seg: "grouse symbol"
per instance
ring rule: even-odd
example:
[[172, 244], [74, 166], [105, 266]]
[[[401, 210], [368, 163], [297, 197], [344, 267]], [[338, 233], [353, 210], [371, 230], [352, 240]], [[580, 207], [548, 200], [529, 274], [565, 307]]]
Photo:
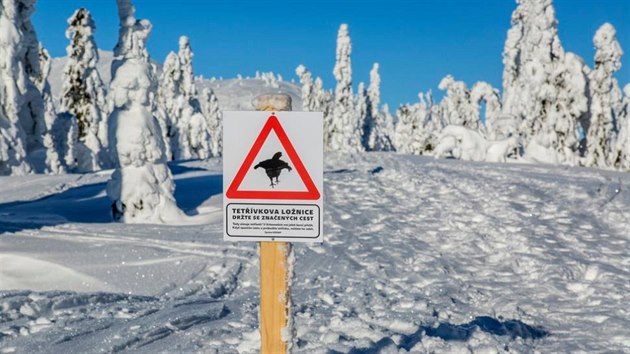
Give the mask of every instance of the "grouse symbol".
[[[279, 183], [278, 177], [283, 169], [287, 169], [289, 172], [292, 171], [292, 167], [290, 167], [288, 163], [279, 158], [283, 156], [281, 152], [276, 152], [271, 159], [264, 160], [256, 165], [253, 169], [257, 169], [260, 167], [264, 169], [271, 182], [271, 186], [272, 188]], [[273, 182], [275, 177], [275, 183]]]

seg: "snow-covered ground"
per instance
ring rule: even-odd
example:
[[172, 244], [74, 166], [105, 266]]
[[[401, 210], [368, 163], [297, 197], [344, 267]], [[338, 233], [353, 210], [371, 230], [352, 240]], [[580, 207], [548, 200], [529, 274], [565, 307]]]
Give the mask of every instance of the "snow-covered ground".
[[[630, 352], [630, 174], [578, 168], [507, 164], [487, 164], [380, 153], [325, 156], [325, 243], [295, 245], [296, 260], [292, 310], [295, 323], [294, 353], [501, 352]], [[258, 268], [256, 243], [223, 243], [221, 229], [221, 161], [216, 159], [170, 165], [177, 185], [175, 196], [183, 211], [216, 216], [204, 226], [123, 225], [109, 221], [110, 206], [104, 190], [110, 171], [84, 175], [0, 177], [0, 353], [109, 353], [118, 352], [163, 353], [209, 353], [258, 352]]]

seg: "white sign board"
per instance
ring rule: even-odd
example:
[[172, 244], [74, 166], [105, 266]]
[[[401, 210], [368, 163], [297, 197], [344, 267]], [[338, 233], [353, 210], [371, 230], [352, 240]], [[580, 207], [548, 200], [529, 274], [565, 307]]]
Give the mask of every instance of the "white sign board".
[[254, 111], [232, 112], [223, 112], [223, 177], [224, 241], [276, 241], [299, 242], [323, 242], [323, 114], [318, 112], [271, 112]]

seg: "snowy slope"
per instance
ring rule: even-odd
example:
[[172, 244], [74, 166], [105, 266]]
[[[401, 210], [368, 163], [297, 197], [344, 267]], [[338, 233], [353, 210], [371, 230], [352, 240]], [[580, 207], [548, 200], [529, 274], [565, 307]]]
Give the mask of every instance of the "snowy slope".
[[[261, 79], [246, 79], [200, 80], [196, 82], [199, 93], [205, 88], [210, 88], [214, 90], [217, 96], [221, 110], [253, 110], [252, 102], [255, 97], [262, 94], [283, 93], [291, 95], [293, 102], [293, 110], [301, 110], [301, 90], [299, 86], [291, 82], [281, 81], [277, 82], [277, 87]], [[57, 100], [60, 94], [63, 82], [63, 74], [67, 59], [65, 56], [58, 58], [53, 58], [49, 78], [52, 94]], [[99, 60], [97, 64], [97, 70], [106, 86], [108, 86], [111, 79], [111, 63], [113, 59], [113, 53], [110, 51], [103, 51], [99, 50]]]
[[[485, 164], [382, 153], [351, 155], [327, 154], [325, 171], [325, 243], [295, 245], [296, 263], [293, 296], [295, 331], [293, 353], [500, 352], [630, 352], [630, 175], [600, 170], [528, 165]], [[0, 177], [0, 352], [33, 353], [169, 352], [200, 353], [257, 353], [258, 269], [255, 243], [223, 243], [221, 231], [221, 161], [192, 161], [171, 166], [176, 179], [176, 197], [181, 208], [189, 213], [202, 212], [217, 216], [209, 225], [197, 226], [120, 225], [108, 221], [109, 202], [103, 192], [108, 173], [59, 176]]]

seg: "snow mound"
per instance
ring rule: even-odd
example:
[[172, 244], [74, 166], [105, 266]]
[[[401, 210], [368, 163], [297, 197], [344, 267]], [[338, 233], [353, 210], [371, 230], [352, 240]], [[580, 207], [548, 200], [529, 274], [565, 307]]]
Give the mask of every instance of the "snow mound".
[[8, 254], [0, 254], [0, 283], [4, 289], [30, 289], [38, 291], [49, 290], [75, 289], [79, 291], [93, 291], [98, 290], [107, 291], [112, 289], [103, 282], [97, 279], [90, 277], [64, 266], [30, 257]]

